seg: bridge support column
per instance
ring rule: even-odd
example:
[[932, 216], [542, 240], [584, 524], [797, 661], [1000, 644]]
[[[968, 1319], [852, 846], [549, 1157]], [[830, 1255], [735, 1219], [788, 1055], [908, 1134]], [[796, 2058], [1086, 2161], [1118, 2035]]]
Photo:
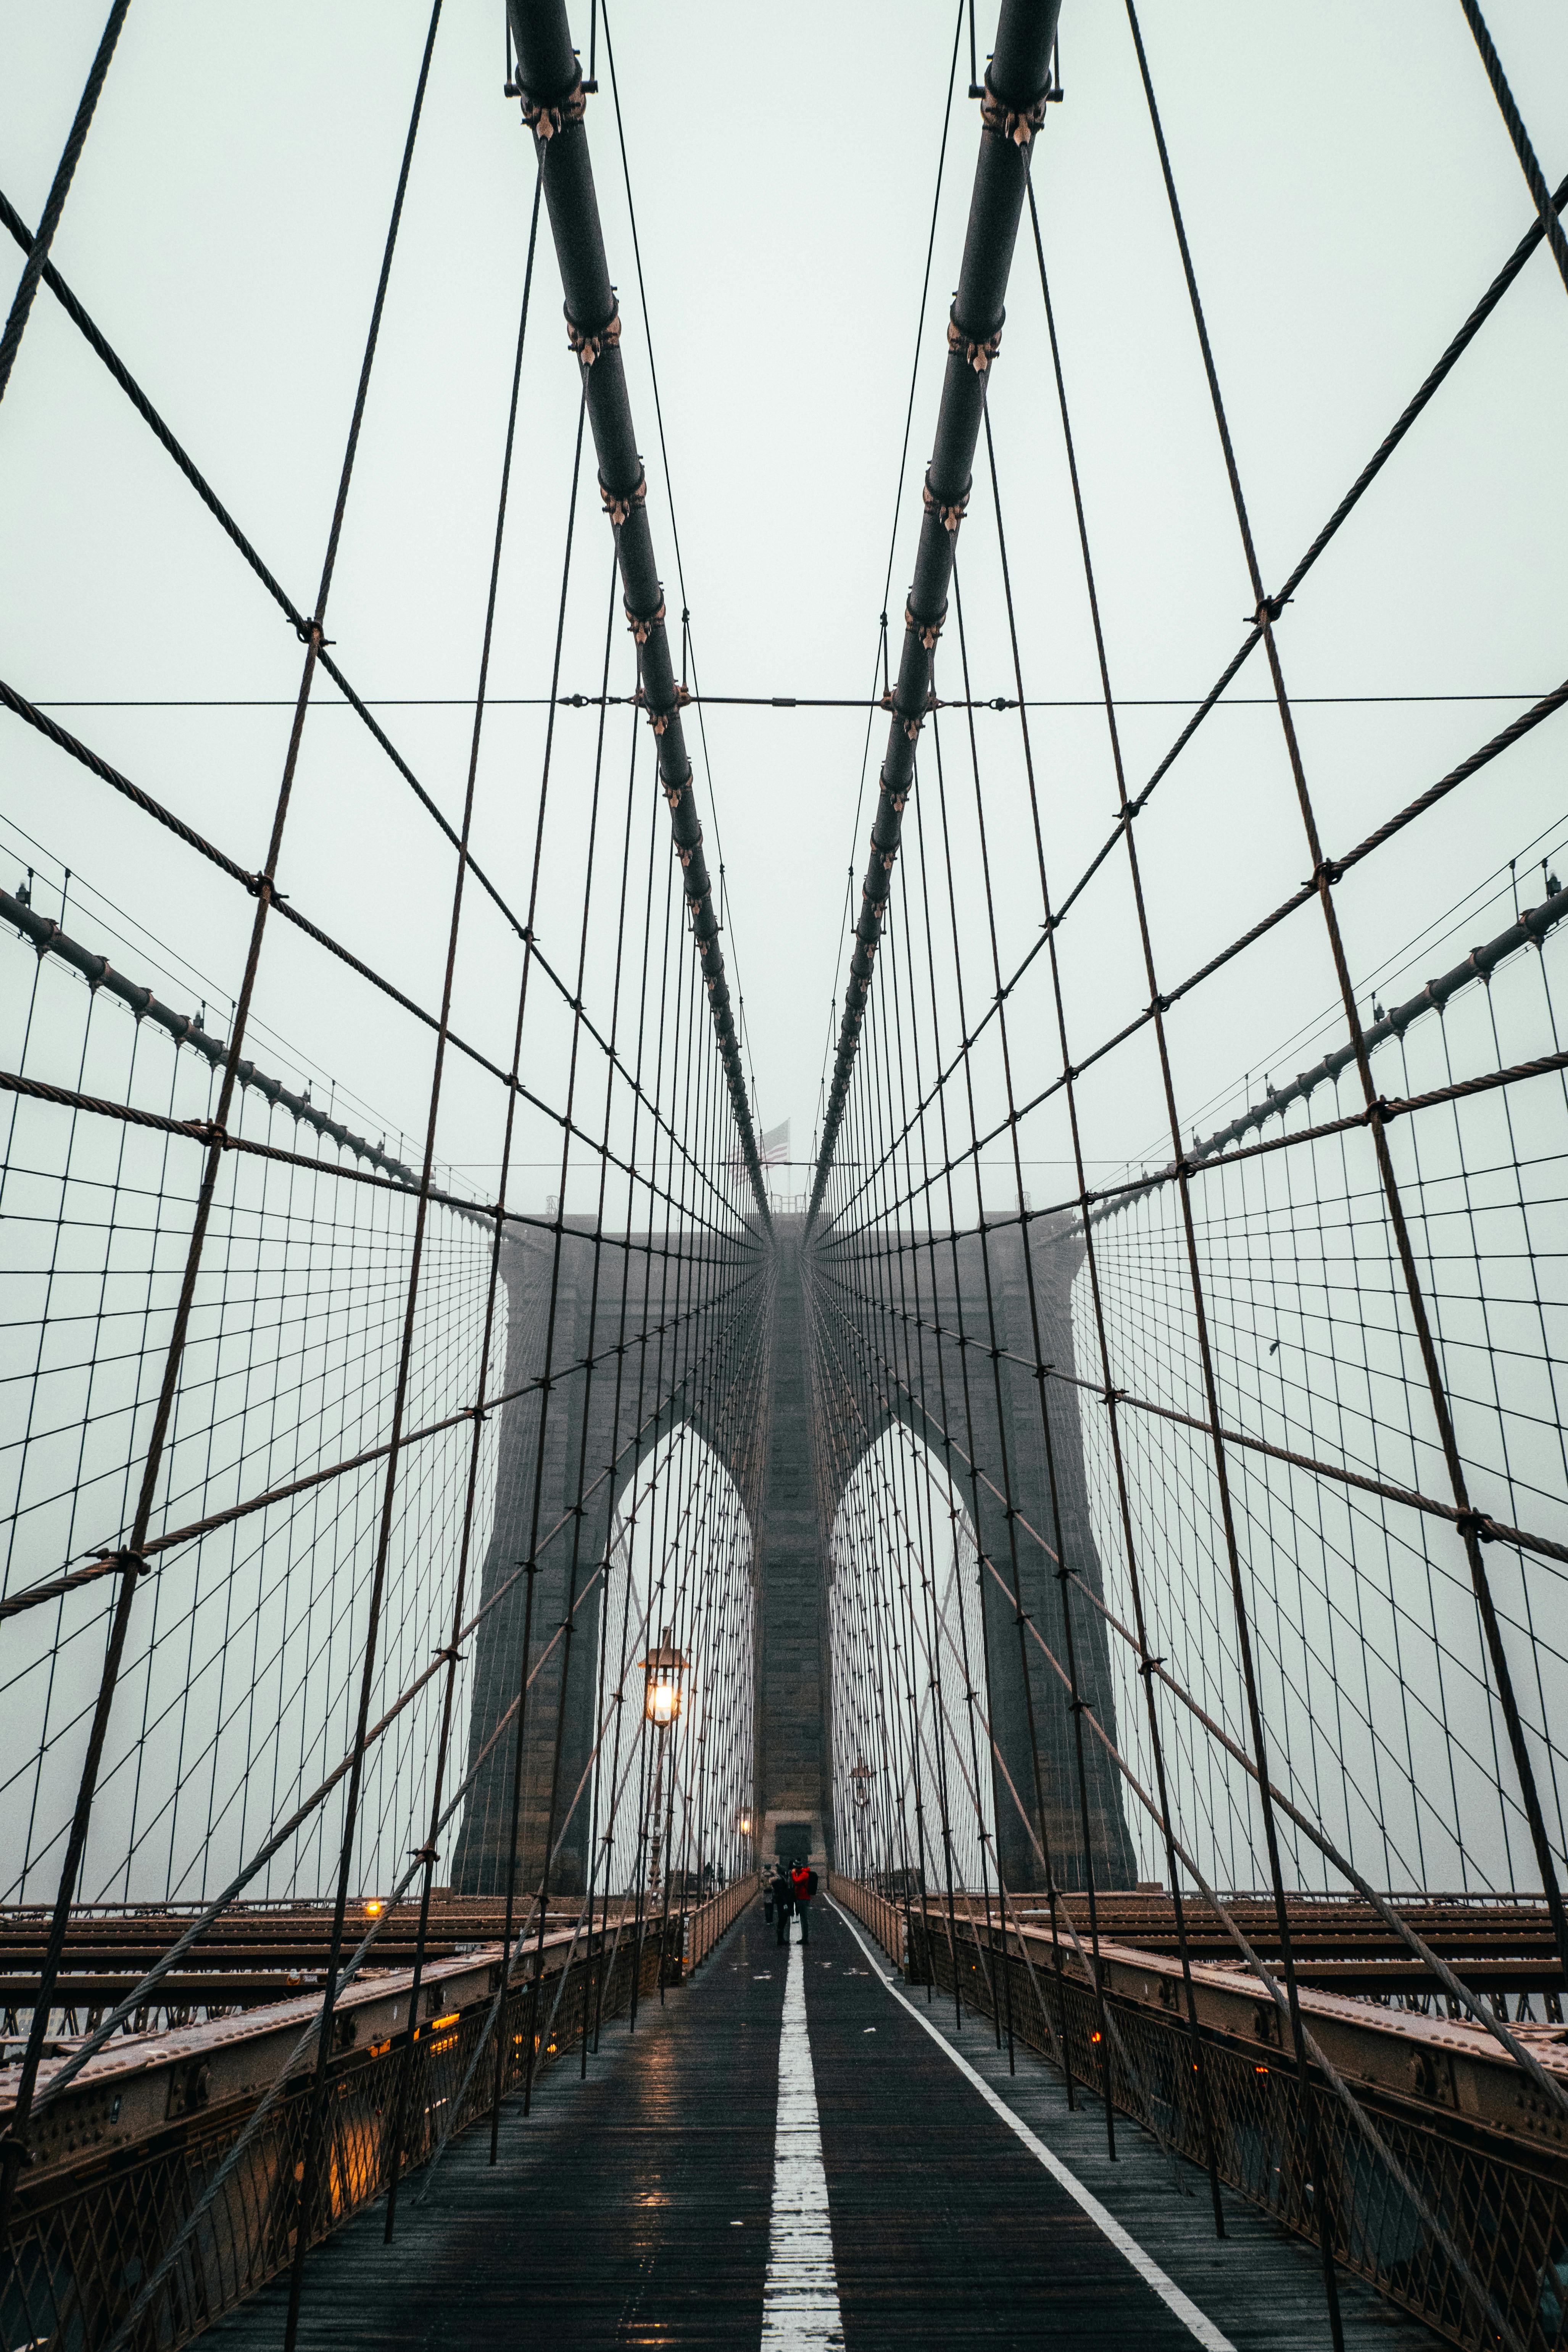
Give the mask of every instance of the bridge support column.
[[825, 1538], [815, 1476], [809, 1333], [801, 1262], [804, 1218], [775, 1218], [776, 1264], [764, 1488], [758, 1542], [756, 1754], [757, 1801], [763, 1827], [759, 1859], [805, 1853], [822, 1869], [832, 1832], [831, 1753], [825, 1710], [829, 1684], [826, 1599]]

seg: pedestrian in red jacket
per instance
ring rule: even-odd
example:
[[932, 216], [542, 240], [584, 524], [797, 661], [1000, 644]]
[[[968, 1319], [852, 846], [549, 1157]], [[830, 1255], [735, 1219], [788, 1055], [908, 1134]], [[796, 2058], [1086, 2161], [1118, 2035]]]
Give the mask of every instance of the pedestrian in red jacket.
[[817, 1891], [818, 1881], [816, 1873], [802, 1863], [794, 1866], [790, 1880], [792, 1897], [801, 1921], [801, 1941], [803, 1946], [809, 1944], [809, 1906]]

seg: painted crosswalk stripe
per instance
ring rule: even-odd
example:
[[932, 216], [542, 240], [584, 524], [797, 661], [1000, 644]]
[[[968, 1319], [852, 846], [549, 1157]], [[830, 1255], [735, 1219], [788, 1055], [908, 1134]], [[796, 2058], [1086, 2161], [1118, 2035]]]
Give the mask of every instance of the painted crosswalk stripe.
[[844, 2341], [834, 2260], [814, 2073], [806, 2024], [804, 1962], [799, 1944], [790, 1944], [780, 2043], [774, 2168], [762, 2343], [764, 2352], [805, 2352], [805, 2347], [843, 2347]]

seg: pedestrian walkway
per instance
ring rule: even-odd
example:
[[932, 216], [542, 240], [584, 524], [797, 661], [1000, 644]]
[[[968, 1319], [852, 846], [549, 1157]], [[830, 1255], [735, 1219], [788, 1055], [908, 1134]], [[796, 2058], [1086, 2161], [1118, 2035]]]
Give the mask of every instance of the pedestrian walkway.
[[[1182, 2195], [1159, 2148], [1126, 2126], [1110, 2165], [1098, 2109], [1068, 2115], [1057, 2076], [1025, 2052], [1011, 2079], [987, 2021], [973, 2018], [954, 2035], [952, 2011], [899, 1986], [879, 1948], [819, 1899], [808, 1949], [780, 1950], [758, 1907], [747, 1912], [695, 1981], [641, 2009], [635, 2034], [618, 2020], [582, 2082], [574, 2058], [542, 2077], [531, 2117], [507, 2110], [495, 2168], [482, 2130], [454, 2143], [433, 2177], [405, 2187], [394, 2247], [382, 2244], [384, 2208], [359, 2216], [309, 2260], [300, 2344], [310, 2352], [453, 2352], [561, 2343], [581, 2352], [635, 2346], [910, 2352], [911, 2347], [1133, 2347], [1133, 2352], [1319, 2351], [1329, 2340], [1315, 2254], [1228, 2199], [1229, 2239], [1215, 2244], [1205, 2182]], [[1346, 2281], [1347, 2345], [1355, 2352], [1431, 2352], [1436, 2340]], [[281, 2340], [286, 2287], [279, 2282], [213, 2332], [214, 2352], [275, 2352]], [[954, 2049], [1079, 2185], [1065, 2187], [953, 2060]]]

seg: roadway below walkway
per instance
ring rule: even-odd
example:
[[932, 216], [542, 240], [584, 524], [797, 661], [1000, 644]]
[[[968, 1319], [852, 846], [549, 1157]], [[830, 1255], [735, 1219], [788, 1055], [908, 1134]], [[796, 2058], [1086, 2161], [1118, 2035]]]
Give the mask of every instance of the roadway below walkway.
[[[575, 2053], [542, 2077], [531, 2117], [506, 2110], [495, 2168], [482, 2129], [456, 2141], [435, 2173], [404, 2184], [395, 2245], [383, 2245], [384, 2206], [370, 2209], [310, 2257], [300, 2344], [309, 2352], [489, 2352], [492, 2347], [758, 2347], [762, 2352], [843, 2345], [848, 2352], [909, 2352], [909, 2347], [1132, 2346], [1135, 2352], [1319, 2350], [1330, 2342], [1317, 2255], [1228, 2196], [1226, 2241], [1215, 2242], [1205, 2181], [1176, 2179], [1157, 2145], [1121, 2123], [1111, 2165], [1098, 2107], [1069, 2113], [1056, 2074], [1021, 2049], [1013, 2079], [987, 2021], [953, 2015], [913, 1988], [903, 2005], [880, 1951], [819, 1900], [807, 1948], [780, 1949], [758, 1906], [747, 1912], [693, 1982], [641, 2009], [635, 2034], [616, 2020], [582, 2082]], [[1342, 2283], [1351, 2352], [1431, 2352], [1437, 2340], [1347, 2279]], [[281, 2340], [287, 2284], [280, 2281], [212, 2332], [215, 2352], [274, 2352]], [[949, 2053], [954, 2049], [1069, 2171], [1079, 2193], [1047, 2169]]]

